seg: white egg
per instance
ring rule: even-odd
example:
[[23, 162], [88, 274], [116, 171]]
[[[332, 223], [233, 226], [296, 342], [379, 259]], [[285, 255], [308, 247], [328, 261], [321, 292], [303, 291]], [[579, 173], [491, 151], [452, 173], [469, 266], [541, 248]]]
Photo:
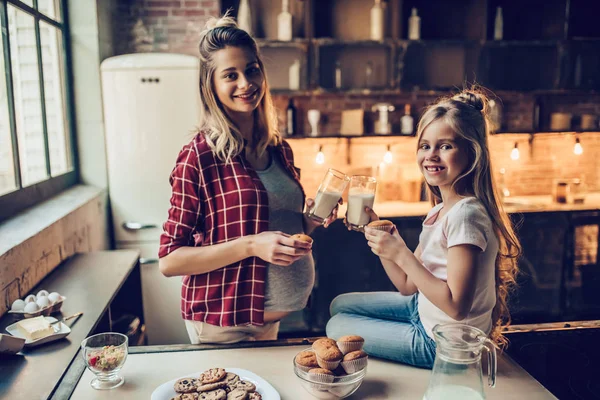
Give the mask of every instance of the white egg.
[[25, 313], [33, 313], [39, 311], [39, 306], [34, 302], [30, 302], [25, 305], [24, 310]]
[[48, 297], [49, 301], [53, 304], [62, 299], [62, 297], [59, 293], [55, 292], [53, 292], [48, 295]]
[[49, 293], [47, 292], [49, 291], [44, 290], [40, 290], [37, 294], [37, 298], [44, 296], [47, 297]]
[[21, 299], [17, 299], [12, 303], [11, 310], [14, 311], [23, 311], [25, 306], [25, 302]]
[[51, 304], [47, 296], [38, 296], [36, 303], [40, 308], [44, 308], [50, 306]]
[[35, 295], [31, 294], [24, 299], [25, 303], [35, 302], [33, 303], [35, 303], [37, 299]]

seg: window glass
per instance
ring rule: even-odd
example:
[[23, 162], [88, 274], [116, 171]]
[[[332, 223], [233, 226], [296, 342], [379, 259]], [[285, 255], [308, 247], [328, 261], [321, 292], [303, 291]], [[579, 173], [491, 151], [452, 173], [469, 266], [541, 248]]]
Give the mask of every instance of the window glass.
[[2, 55], [0, 55], [0, 195], [10, 192], [16, 188], [15, 173], [14, 168], [12, 140], [11, 136], [9, 115], [8, 94], [6, 78], [6, 68], [4, 60], [3, 36], [0, 36], [0, 50], [2, 50]]
[[60, 10], [61, 5], [59, 0], [38, 0], [38, 11], [51, 18], [57, 21], [61, 21], [61, 8]]
[[68, 132], [68, 125], [65, 112], [65, 94], [64, 69], [62, 53], [62, 39], [61, 32], [53, 26], [44, 22], [40, 22], [40, 32], [42, 51], [45, 104], [51, 171], [52, 177], [71, 170], [70, 144]]
[[17, 9], [9, 4], [8, 8], [9, 34], [11, 50], [11, 58], [15, 113], [22, 186], [27, 186], [48, 179], [42, 121], [42, 114], [38, 60], [33, 16]]

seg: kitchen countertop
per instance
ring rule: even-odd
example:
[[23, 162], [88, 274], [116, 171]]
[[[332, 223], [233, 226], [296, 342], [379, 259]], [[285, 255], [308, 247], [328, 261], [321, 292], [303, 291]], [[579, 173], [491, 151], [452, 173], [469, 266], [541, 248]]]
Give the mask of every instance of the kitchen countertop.
[[[305, 400], [314, 398], [306, 392], [293, 372], [292, 360], [298, 352], [311, 346], [308, 340], [290, 340], [239, 345], [219, 346], [219, 347], [188, 345], [140, 347], [130, 348], [130, 353], [121, 372], [125, 379], [125, 384], [116, 389], [105, 391], [96, 391], [89, 385], [94, 376], [87, 368], [81, 378], [72, 382], [75, 386], [71, 399], [97, 400], [120, 398], [148, 400], [155, 388], [172, 379], [192, 374], [212, 367], [239, 368], [248, 370], [258, 375], [267, 381], [279, 392], [282, 400]], [[431, 371], [370, 357], [367, 375], [362, 385], [351, 399], [421, 399], [429, 382]], [[555, 399], [555, 397], [510, 358], [506, 355], [498, 355], [498, 368], [496, 388], [486, 388], [486, 395], [488, 400], [501, 399]], [[82, 361], [73, 364], [71, 369], [82, 368]]]
[[[580, 204], [560, 204], [554, 202], [551, 195], [526, 196], [513, 196], [505, 198], [504, 205], [506, 212], [511, 213], [552, 212], [583, 211], [595, 211], [600, 210], [600, 193], [591, 193], [586, 195], [584, 203]], [[393, 201], [387, 201], [385, 202], [376, 202], [373, 208], [380, 218], [406, 217], [424, 217], [432, 207], [430, 202], [415, 202]], [[339, 208], [338, 218], [343, 218], [346, 212], [346, 203]]]
[[[64, 322], [71, 327], [71, 332], [66, 338], [34, 347], [26, 347], [16, 355], [1, 355], [0, 360], [0, 399], [45, 399], [49, 397], [79, 351], [81, 341], [93, 332], [101, 318], [106, 312], [114, 297], [132, 272], [139, 258], [137, 251], [127, 250], [119, 251], [103, 251], [77, 254], [56, 268], [33, 289], [34, 293], [41, 289], [58, 292], [67, 297], [62, 306], [62, 317], [82, 311], [83, 315], [74, 321]], [[12, 314], [6, 313], [0, 320], [0, 331], [5, 332], [5, 327], [17, 321]], [[62, 318], [60, 314], [53, 314], [58, 319]]]

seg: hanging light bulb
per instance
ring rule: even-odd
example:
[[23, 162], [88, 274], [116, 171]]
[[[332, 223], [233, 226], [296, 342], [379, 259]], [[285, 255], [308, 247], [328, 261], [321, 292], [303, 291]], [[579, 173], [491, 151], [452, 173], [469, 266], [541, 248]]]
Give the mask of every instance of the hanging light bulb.
[[518, 160], [520, 157], [520, 153], [518, 148], [518, 144], [519, 143], [515, 142], [514, 147], [511, 152], [510, 155], [511, 159], [514, 160]]
[[322, 145], [320, 145], [319, 148], [315, 161], [316, 163], [320, 165], [324, 164], [325, 160], [325, 157], [323, 152], [322, 151]]
[[384, 156], [384, 162], [388, 164], [391, 164], [393, 160], [393, 156], [391, 152], [390, 145], [387, 145], [387, 150]]
[[580, 155], [583, 153], [583, 149], [581, 144], [579, 138], [576, 138], [576, 139], [573, 151], [575, 155]]

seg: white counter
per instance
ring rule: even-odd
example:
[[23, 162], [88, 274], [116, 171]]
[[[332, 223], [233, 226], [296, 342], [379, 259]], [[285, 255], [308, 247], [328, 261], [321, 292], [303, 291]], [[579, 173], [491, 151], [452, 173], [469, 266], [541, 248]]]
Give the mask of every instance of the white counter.
[[[282, 400], [309, 400], [314, 398], [304, 390], [294, 373], [292, 361], [296, 353], [308, 347], [308, 345], [292, 346], [168, 352], [130, 354], [122, 371], [126, 381], [121, 387], [107, 391], [96, 391], [89, 385], [94, 375], [87, 369], [79, 381], [71, 398], [72, 400], [137, 399], [148, 400], [156, 387], [169, 380], [213, 367], [240, 368], [251, 371], [269, 382], [279, 393]], [[431, 371], [408, 366], [370, 357], [367, 375], [361, 387], [348, 399], [421, 399], [427, 387]], [[488, 400], [523, 399], [532, 400], [556, 398], [507, 356], [499, 356], [496, 388], [487, 388], [486, 393]], [[484, 376], [484, 384], [488, 380]]]

